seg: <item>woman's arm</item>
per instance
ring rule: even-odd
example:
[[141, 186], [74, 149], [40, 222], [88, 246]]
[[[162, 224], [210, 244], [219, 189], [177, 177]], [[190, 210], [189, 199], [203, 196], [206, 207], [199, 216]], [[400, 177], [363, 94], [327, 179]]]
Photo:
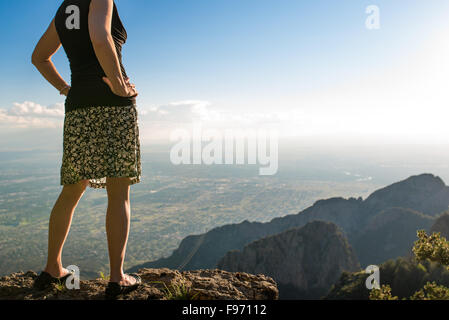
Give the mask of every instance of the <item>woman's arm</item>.
[[[61, 94], [67, 95], [69, 87], [67, 83], [60, 75], [56, 69], [51, 59], [52, 56], [60, 49], [61, 43], [55, 27], [54, 18], [48, 28], [36, 46], [32, 55], [32, 62], [35, 66], [48, 82], [54, 86]], [[65, 88], [63, 92], [60, 91]]]
[[136, 96], [137, 92], [123, 77], [120, 67], [119, 60], [116, 51], [114, 41], [111, 34], [111, 29], [113, 10], [113, 0], [91, 0], [88, 22], [91, 41], [96, 55], [107, 77], [103, 79], [110, 87], [113, 92], [117, 95], [127, 97]]

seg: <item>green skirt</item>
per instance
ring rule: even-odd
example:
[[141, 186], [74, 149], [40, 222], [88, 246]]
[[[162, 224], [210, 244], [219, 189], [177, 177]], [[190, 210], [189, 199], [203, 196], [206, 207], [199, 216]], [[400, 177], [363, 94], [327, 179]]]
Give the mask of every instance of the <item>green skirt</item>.
[[106, 188], [106, 178], [118, 178], [129, 177], [131, 185], [139, 183], [141, 178], [140, 142], [138, 120], [138, 113], [135, 105], [129, 106], [96, 106], [71, 110], [65, 114], [63, 134], [63, 156], [61, 170], [61, 185], [69, 185], [76, 184], [83, 180], [89, 180], [89, 188]]

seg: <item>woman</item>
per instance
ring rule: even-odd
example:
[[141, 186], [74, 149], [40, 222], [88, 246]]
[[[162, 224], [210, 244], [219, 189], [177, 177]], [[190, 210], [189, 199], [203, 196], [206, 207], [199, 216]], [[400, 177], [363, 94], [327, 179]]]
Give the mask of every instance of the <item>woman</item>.
[[[32, 55], [32, 62], [40, 72], [61, 94], [66, 96], [63, 138], [63, 156], [60, 174], [63, 189], [52, 211], [49, 224], [48, 249], [47, 265], [35, 282], [36, 289], [45, 289], [52, 283], [65, 280], [71, 275], [70, 271], [64, 268], [61, 261], [62, 249], [70, 228], [72, 217], [78, 203], [87, 188], [106, 188], [108, 197], [108, 204], [106, 218], [106, 226], [110, 264], [110, 279], [106, 292], [106, 296], [114, 296], [135, 290], [142, 281], [137, 274], [124, 274], [123, 267], [130, 222], [130, 203], [129, 196], [130, 186], [140, 182], [141, 173], [140, 160], [140, 146], [136, 102], [137, 92], [135, 86], [131, 84], [122, 63], [121, 47], [126, 41], [127, 35], [113, 0], [65, 0], [59, 8], [50, 25], [38, 43]], [[62, 45], [70, 62], [71, 74], [71, 87], [62, 79], [51, 60], [52, 56]]]

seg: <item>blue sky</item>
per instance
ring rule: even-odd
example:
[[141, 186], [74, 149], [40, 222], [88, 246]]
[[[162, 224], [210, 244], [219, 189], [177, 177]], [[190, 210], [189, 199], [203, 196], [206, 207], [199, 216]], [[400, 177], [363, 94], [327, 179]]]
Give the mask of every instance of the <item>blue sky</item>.
[[[445, 0], [424, 1], [326, 0], [207, 0], [154, 1], [150, 0], [115, 0], [129, 37], [123, 51], [125, 68], [140, 92], [138, 101], [143, 121], [163, 120], [157, 110], [166, 110], [175, 113], [178, 105], [182, 114], [193, 108], [207, 113], [206, 119], [211, 119], [211, 114], [223, 119], [224, 114], [246, 113], [248, 117], [263, 113], [270, 115], [274, 112], [284, 112], [284, 118], [291, 118], [287, 112], [295, 111], [299, 119], [305, 111], [313, 119], [326, 115], [328, 108], [343, 110], [348, 97], [353, 105], [360, 105], [372, 96], [368, 88], [379, 93], [377, 104], [363, 107], [360, 116], [373, 113], [374, 108], [389, 105], [382, 102], [392, 101], [388, 86], [376, 87], [396, 76], [399, 96], [393, 96], [398, 106], [407, 92], [401, 84], [408, 73], [407, 68], [423, 61], [439, 59], [431, 54], [447, 49], [449, 3]], [[27, 101], [45, 108], [63, 103], [63, 99], [41, 76], [29, 61], [35, 45], [53, 17], [61, 1], [51, 0], [16, 0], [0, 2], [0, 27], [5, 30], [0, 58], [0, 65], [3, 75], [0, 79], [0, 109], [7, 110], [11, 116], [17, 116], [18, 112], [10, 109]], [[376, 30], [365, 29], [366, 9], [368, 5], [377, 5], [380, 9], [381, 28]], [[54, 63], [67, 82], [71, 74], [62, 47], [54, 58]], [[431, 94], [427, 91], [420, 96], [406, 97], [402, 104], [422, 99]], [[421, 87], [422, 72], [411, 75], [416, 79], [411, 86]], [[9, 132], [8, 121], [0, 118], [1, 132]], [[161, 127], [155, 123], [147, 125], [148, 132]], [[338, 102], [333, 106], [322, 97]], [[443, 96], [436, 103], [443, 104], [447, 97]], [[425, 71], [432, 68], [424, 64], [421, 69]], [[172, 116], [171, 121], [185, 121]], [[313, 134], [312, 128], [302, 133]], [[354, 94], [360, 95], [355, 101]], [[340, 128], [341, 124], [330, 128]]]

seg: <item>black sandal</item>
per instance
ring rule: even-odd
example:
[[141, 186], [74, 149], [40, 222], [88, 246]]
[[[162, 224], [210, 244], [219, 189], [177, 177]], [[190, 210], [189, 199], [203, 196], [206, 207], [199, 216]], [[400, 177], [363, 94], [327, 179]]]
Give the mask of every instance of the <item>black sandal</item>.
[[71, 273], [70, 269], [68, 274], [62, 277], [58, 278], [56, 278], [52, 276], [48, 273], [44, 271], [42, 271], [40, 275], [35, 279], [33, 284], [33, 288], [37, 290], [42, 291], [48, 288], [54, 283], [61, 283], [65, 282], [68, 277], [72, 275], [72, 271]]
[[142, 282], [142, 281], [139, 275], [134, 273], [128, 274], [136, 280], [136, 283], [132, 285], [120, 285], [119, 283], [115, 282], [109, 282], [105, 292], [106, 299], [113, 299], [117, 298], [118, 295], [130, 293], [138, 288]]

